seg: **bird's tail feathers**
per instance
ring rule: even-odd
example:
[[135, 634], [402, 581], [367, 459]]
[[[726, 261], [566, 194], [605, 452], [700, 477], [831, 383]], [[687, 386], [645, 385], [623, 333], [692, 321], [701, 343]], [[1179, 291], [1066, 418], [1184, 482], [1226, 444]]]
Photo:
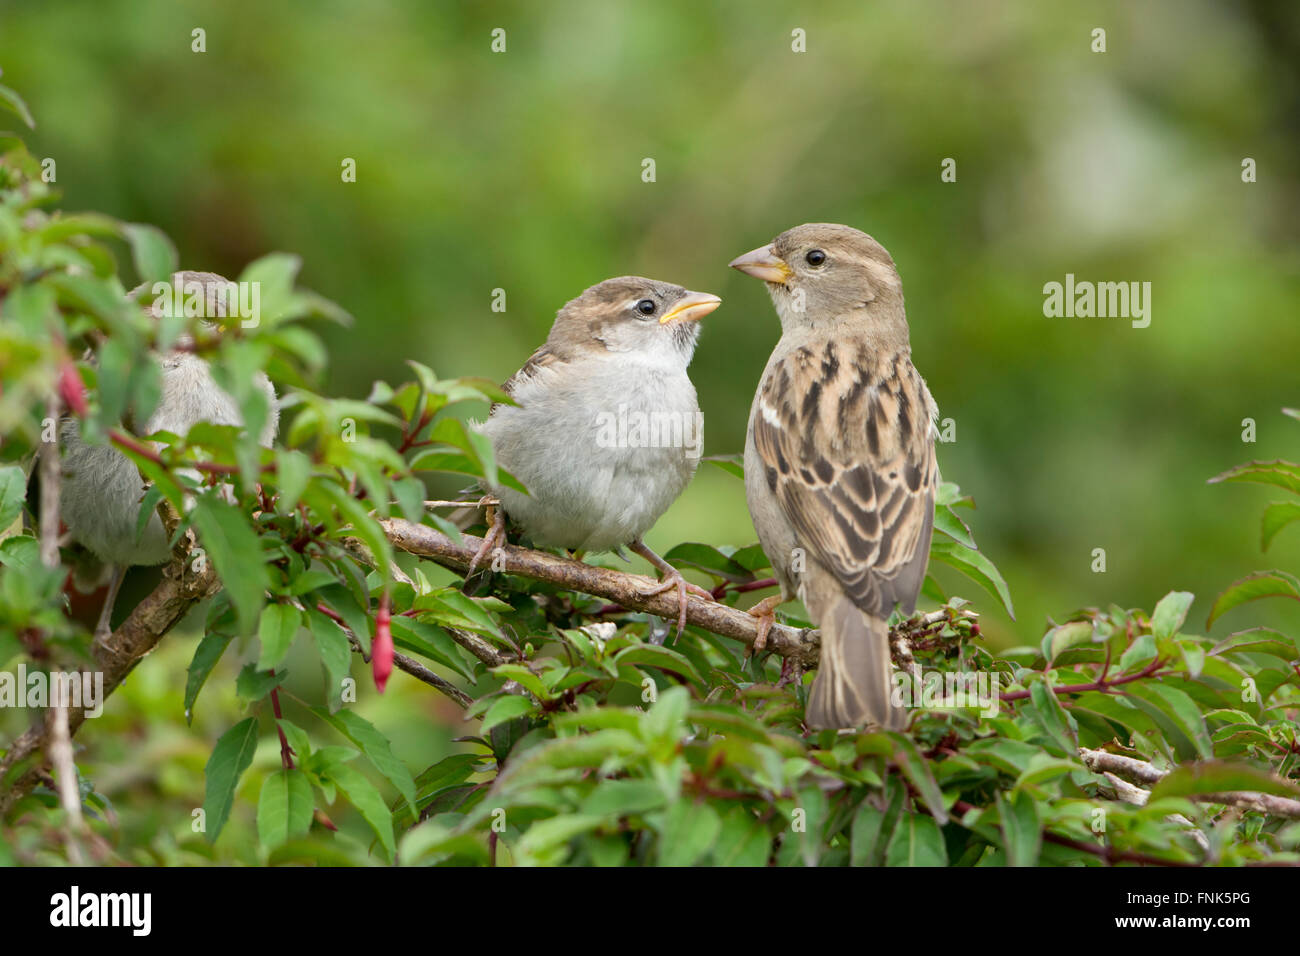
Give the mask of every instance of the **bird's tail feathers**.
[[907, 723], [907, 713], [891, 701], [892, 681], [887, 622], [865, 612], [840, 594], [820, 618], [821, 645], [820, 661], [807, 706], [806, 721], [812, 728], [851, 728], [874, 724], [890, 729], [902, 729]]

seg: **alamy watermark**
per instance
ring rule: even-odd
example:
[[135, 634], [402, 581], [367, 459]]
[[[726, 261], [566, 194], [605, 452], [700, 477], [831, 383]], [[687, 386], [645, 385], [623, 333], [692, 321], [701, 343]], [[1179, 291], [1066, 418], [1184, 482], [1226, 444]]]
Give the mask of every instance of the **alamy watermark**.
[[155, 282], [149, 291], [155, 296], [152, 308], [156, 315], [172, 317], [194, 317], [210, 320], [239, 318], [242, 328], [256, 328], [260, 323], [260, 281], [246, 282], [186, 279], [177, 273], [170, 282]]
[[996, 717], [999, 712], [999, 675], [984, 671], [962, 671], [944, 672], [931, 670], [914, 674], [904, 671], [896, 671], [892, 677], [891, 699], [894, 706], [903, 708], [922, 707], [929, 709], [977, 709], [983, 717]]
[[602, 448], [684, 448], [689, 457], [699, 457], [702, 445], [703, 417], [700, 412], [688, 413], [668, 411], [646, 411], [630, 408], [625, 404], [620, 404], [616, 411], [602, 411], [597, 413], [595, 420], [597, 428], [596, 444]]
[[1043, 314], [1047, 317], [1089, 318], [1094, 317], [1105, 318], [1109, 317], [1129, 318], [1133, 328], [1147, 328], [1151, 322], [1151, 282], [1106, 282], [1076, 281], [1073, 273], [1066, 273], [1065, 283], [1050, 281], [1043, 286], [1044, 301]]
[[83, 709], [87, 718], [97, 718], [103, 713], [104, 696], [103, 672], [66, 672], [35, 669], [29, 672], [25, 664], [20, 663], [16, 673], [0, 670], [0, 708], [26, 708], [41, 709], [54, 706]]

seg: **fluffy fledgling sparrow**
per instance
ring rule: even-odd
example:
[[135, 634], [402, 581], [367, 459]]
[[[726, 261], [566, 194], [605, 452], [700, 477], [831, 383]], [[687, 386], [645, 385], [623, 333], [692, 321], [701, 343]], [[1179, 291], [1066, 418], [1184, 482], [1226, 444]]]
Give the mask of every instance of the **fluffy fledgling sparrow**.
[[912, 362], [901, 282], [890, 254], [870, 236], [841, 224], [805, 224], [784, 232], [771, 243], [735, 259], [730, 266], [765, 281], [782, 325], [781, 337], [763, 373], [752, 407], [745, 449], [745, 480], [748, 504], [759, 539], [780, 584], [782, 593], [759, 603], [752, 612], [761, 619], [760, 647], [777, 605], [798, 595], [821, 630], [821, 660], [807, 705], [806, 722], [815, 728], [848, 728], [870, 723], [896, 728], [906, 723], [901, 709], [891, 705], [891, 669], [887, 621], [896, 605], [911, 614], [926, 573], [938, 476], [934, 443], [937, 406]]
[[[151, 515], [139, 536], [136, 532], [137, 518], [146, 487], [135, 464], [112, 445], [87, 445], [82, 439], [78, 421], [69, 418], [60, 428], [64, 450], [60, 516], [72, 537], [109, 566], [109, 590], [94, 635], [100, 641], [111, 632], [111, 614], [127, 566], [163, 564], [170, 555], [165, 531], [157, 514]], [[243, 416], [235, 400], [215, 383], [208, 363], [185, 348], [188, 338], [183, 336], [178, 348], [154, 356], [160, 368], [161, 391], [156, 409], [138, 432], [144, 436], [163, 429], [183, 437], [200, 420], [220, 425], [243, 426]], [[221, 324], [212, 320], [234, 315], [233, 284], [215, 273], [185, 271], [172, 275], [173, 284], [179, 282], [187, 297], [202, 287], [204, 324], [214, 329]], [[255, 380], [268, 399], [268, 417], [259, 435], [259, 442], [269, 448], [278, 430], [279, 406], [273, 385], [260, 371]], [[161, 319], [162, 299], [144, 308], [148, 314]], [[142, 290], [138, 288], [129, 293], [132, 300]]]
[[[490, 488], [511, 520], [537, 545], [592, 552], [617, 551], [627, 545], [661, 571], [661, 584], [646, 593], [678, 589], [680, 631], [684, 626], [688, 592], [710, 597], [642, 543], [642, 537], [686, 487], [698, 466], [702, 436], [696, 392], [686, 372], [698, 339], [698, 320], [718, 307], [720, 298], [648, 278], [623, 276], [594, 285], [559, 310], [547, 340], [503, 386], [518, 405], [497, 404], [486, 421], [475, 427], [492, 441], [497, 462], [529, 489], [527, 495], [499, 484]], [[499, 510], [470, 570], [504, 539], [504, 517]]]

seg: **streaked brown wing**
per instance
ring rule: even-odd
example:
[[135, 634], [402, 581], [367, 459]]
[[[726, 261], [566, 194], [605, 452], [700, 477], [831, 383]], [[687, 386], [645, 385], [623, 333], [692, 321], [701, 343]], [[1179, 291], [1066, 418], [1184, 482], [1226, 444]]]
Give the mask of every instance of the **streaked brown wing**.
[[800, 348], [771, 370], [764, 382], [761, 403], [754, 417], [754, 440], [765, 469], [766, 479], [801, 541], [835, 576], [856, 606], [885, 618], [898, 603], [910, 614], [924, 579], [932, 530], [937, 470], [926, 389], [907, 352], [883, 356], [870, 353], [865, 346], [829, 342], [819, 350]]

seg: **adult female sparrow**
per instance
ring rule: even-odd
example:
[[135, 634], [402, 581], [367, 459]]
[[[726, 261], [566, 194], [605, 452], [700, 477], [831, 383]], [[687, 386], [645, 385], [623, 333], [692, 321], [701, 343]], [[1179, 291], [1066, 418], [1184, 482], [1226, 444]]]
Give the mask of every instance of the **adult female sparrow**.
[[848, 728], [870, 722], [897, 729], [906, 723], [902, 709], [892, 706], [887, 619], [897, 605], [911, 614], [926, 572], [938, 478], [934, 444], [937, 406], [912, 363], [901, 282], [890, 254], [870, 236], [841, 224], [805, 224], [734, 260], [730, 266], [766, 282], [782, 326], [782, 335], [766, 367], [753, 402], [745, 449], [745, 480], [748, 504], [759, 539], [782, 591], [750, 611], [761, 618], [759, 648], [777, 605], [798, 595], [821, 630], [820, 665], [809, 696], [805, 721], [814, 728]]
[[[109, 566], [109, 590], [94, 634], [98, 641], [108, 636], [113, 608], [127, 566], [163, 564], [170, 555], [164, 527], [156, 514], [150, 516], [142, 531], [137, 535], [137, 516], [146, 487], [135, 464], [112, 445], [86, 445], [75, 418], [64, 421], [60, 434], [64, 450], [60, 515], [72, 538]], [[208, 363], [184, 347], [188, 337], [183, 336], [178, 348], [154, 356], [160, 368], [160, 394], [157, 406], [139, 433], [145, 435], [164, 430], [183, 436], [200, 420], [220, 425], [243, 426], [243, 416], [235, 400], [215, 383]], [[206, 327], [219, 328], [221, 319], [234, 316], [238, 301], [235, 284], [214, 273], [186, 271], [173, 274], [170, 284], [196, 303], [202, 301], [200, 320]], [[268, 414], [258, 441], [269, 448], [278, 430], [279, 407], [274, 388], [261, 371], [254, 379], [268, 400]], [[163, 298], [144, 308], [153, 317], [162, 318]], [[143, 287], [131, 291], [132, 301]]]
[[[537, 545], [597, 552], [630, 548], [660, 570], [662, 583], [647, 594], [676, 588], [679, 596], [679, 633], [684, 627], [688, 591], [708, 598], [708, 592], [685, 581], [678, 571], [643, 544], [642, 537], [685, 488], [698, 466], [702, 437], [696, 392], [686, 372], [698, 339], [698, 320], [718, 307], [720, 298], [647, 278], [625, 276], [598, 283], [560, 309], [546, 341], [503, 386], [517, 405], [497, 404], [478, 430], [492, 441], [497, 462], [529, 489], [527, 495], [499, 483], [489, 488], [511, 520]], [[498, 510], [470, 571], [504, 539], [504, 516]]]

